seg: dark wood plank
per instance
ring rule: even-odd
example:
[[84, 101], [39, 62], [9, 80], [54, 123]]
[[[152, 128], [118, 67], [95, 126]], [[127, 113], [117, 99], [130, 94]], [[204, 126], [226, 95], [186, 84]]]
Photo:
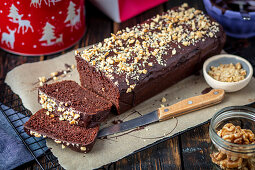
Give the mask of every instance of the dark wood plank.
[[144, 12], [141, 14], [126, 21], [121, 23], [118, 23], [114, 22], [113, 28], [113, 32], [115, 33], [119, 30], [123, 29], [127, 27], [131, 27], [137, 24], [141, 23], [146, 20], [154, 16], [163, 12], [164, 8], [163, 4], [153, 8], [149, 10]]
[[137, 169], [181, 169], [181, 161], [180, 154], [178, 146], [178, 137], [163, 142], [147, 149], [142, 151], [135, 154], [133, 154], [117, 162], [116, 163], [116, 169], [126, 170]]
[[7, 73], [17, 66], [22, 65], [20, 64], [35, 62], [40, 60], [40, 57], [39, 57], [21, 56], [9, 53], [4, 51], [0, 49], [0, 79], [4, 79]]
[[194, 169], [200, 169], [202, 170], [207, 169], [211, 169], [211, 160], [209, 154], [210, 141], [208, 129], [209, 129], [209, 123], [204, 125], [197, 128], [191, 130], [181, 135], [182, 155], [182, 157], [184, 169], [189, 169], [187, 170]]
[[240, 56], [246, 59], [251, 63], [254, 68], [255, 66], [255, 56], [254, 58], [255, 50], [255, 37], [247, 39], [238, 39], [227, 36], [227, 40], [225, 46], [224, 45], [224, 50], [228, 53]]
[[112, 20], [109, 18], [98, 9], [94, 6], [88, 1], [86, 3], [87, 14], [86, 18], [86, 22], [87, 30], [85, 35], [81, 41], [79, 47], [83, 47], [97, 43], [101, 41], [103, 41], [104, 38], [110, 37], [110, 34], [113, 30], [112, 26], [113, 24]]

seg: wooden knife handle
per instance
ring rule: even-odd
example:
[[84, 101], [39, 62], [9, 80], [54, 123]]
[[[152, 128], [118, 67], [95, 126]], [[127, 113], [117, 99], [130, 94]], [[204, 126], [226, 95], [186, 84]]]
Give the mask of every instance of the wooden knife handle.
[[220, 89], [213, 89], [208, 93], [206, 94], [193, 97], [183, 100], [177, 103], [167, 107], [162, 107], [158, 109], [158, 117], [160, 121], [166, 120], [171, 118], [183, 115], [190, 112], [194, 111], [220, 103], [223, 99], [225, 94], [224, 90]]

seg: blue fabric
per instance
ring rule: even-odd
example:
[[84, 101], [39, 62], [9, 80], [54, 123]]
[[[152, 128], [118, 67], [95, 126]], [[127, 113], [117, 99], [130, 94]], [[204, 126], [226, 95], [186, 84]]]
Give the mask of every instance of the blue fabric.
[[[0, 170], [11, 169], [15, 168], [34, 159], [33, 157], [21, 140], [12, 127], [6, 118], [4, 114], [1, 109], [2, 109], [13, 123], [16, 128], [21, 135], [22, 137], [30, 147], [31, 150], [35, 150], [33, 152], [37, 157], [43, 154], [47, 149], [46, 145], [46, 141], [41, 138], [38, 138], [30, 137], [25, 133], [23, 129], [23, 125], [29, 118], [22, 114], [15, 111], [4, 105], [0, 103], [0, 108], [1, 106], [0, 113]], [[44, 148], [42, 149], [39, 148]]]

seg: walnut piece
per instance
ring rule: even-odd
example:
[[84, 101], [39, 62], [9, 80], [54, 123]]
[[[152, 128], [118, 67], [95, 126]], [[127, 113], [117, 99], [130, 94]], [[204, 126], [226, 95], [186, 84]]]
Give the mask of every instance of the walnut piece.
[[[218, 165], [223, 169], [230, 169], [234, 168], [241, 169], [248, 169], [252, 167], [255, 167], [255, 159], [254, 155], [252, 156], [248, 156], [248, 155], [244, 157], [242, 154], [242, 156], [234, 155], [229, 152], [225, 154], [225, 151], [220, 150], [211, 154], [210, 155], [212, 162]], [[237, 144], [254, 144], [255, 142], [255, 136], [253, 132], [249, 129], [243, 129], [239, 126], [235, 126], [235, 125], [231, 123], [227, 123], [217, 132], [218, 136], [229, 142]]]
[[217, 67], [211, 66], [210, 71], [208, 71], [208, 74], [213, 78], [216, 80], [223, 82], [237, 82], [241, 80], [245, 79], [246, 74], [246, 70], [242, 69], [242, 65], [239, 63], [235, 64], [231, 63], [229, 64], [221, 64]]

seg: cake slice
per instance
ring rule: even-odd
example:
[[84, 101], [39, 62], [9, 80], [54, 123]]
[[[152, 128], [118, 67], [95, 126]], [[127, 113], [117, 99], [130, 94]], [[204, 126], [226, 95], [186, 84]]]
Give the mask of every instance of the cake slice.
[[46, 115], [47, 110], [43, 109], [41, 109], [33, 115], [30, 118], [24, 125], [24, 129], [27, 134], [31, 136], [39, 137], [44, 136], [42, 137], [47, 137], [53, 139], [56, 143], [61, 144], [62, 144], [62, 148], [65, 148], [65, 146], [69, 147], [73, 150], [86, 153], [90, 151], [92, 148], [94, 144], [99, 130], [99, 126], [97, 126], [93, 128], [87, 128], [79, 126], [73, 126], [66, 121], [61, 121], [56, 117], [51, 117]]
[[65, 81], [58, 82], [51, 84], [47, 85], [47, 84], [39, 88], [38, 94], [39, 102], [42, 106], [42, 108], [47, 109], [46, 114], [50, 116], [52, 115], [59, 116], [59, 120], [67, 120], [70, 124], [77, 125], [85, 127], [93, 127], [97, 125], [104, 120], [105, 120], [110, 111], [112, 106], [111, 102], [106, 101], [106, 100], [93, 92], [82, 87], [73, 81], [67, 80]]

